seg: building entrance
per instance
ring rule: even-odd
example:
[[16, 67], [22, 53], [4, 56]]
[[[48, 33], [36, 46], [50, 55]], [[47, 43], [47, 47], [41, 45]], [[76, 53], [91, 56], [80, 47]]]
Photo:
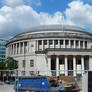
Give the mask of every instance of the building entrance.
[[71, 75], [73, 74], [73, 59], [71, 55], [68, 59], [68, 71], [69, 69], [68, 74]]
[[55, 60], [51, 60], [51, 70], [56, 70], [56, 61]]

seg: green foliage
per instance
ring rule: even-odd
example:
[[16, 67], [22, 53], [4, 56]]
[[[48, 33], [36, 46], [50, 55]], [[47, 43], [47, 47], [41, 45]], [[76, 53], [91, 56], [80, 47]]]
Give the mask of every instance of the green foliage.
[[17, 61], [11, 57], [8, 57], [5, 62], [6, 62], [6, 66], [8, 70], [11, 70], [19, 68], [18, 67], [18, 61]]
[[6, 64], [5, 62], [0, 62], [0, 70], [6, 70], [7, 69]]

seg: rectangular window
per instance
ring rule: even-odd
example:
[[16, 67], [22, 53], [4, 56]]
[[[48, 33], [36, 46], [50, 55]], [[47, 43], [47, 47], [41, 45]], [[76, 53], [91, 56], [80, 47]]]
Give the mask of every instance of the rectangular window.
[[60, 45], [63, 45], [63, 40], [60, 40]]
[[49, 40], [49, 45], [52, 45], [53, 43], [53, 41], [51, 40]]
[[71, 46], [75, 45], [74, 44], [74, 41], [72, 39], [71, 41]]
[[83, 41], [80, 41], [80, 46], [83, 47]]
[[85, 48], [87, 48], [87, 41], [85, 41]]
[[30, 60], [30, 67], [34, 67], [34, 60]]
[[78, 39], [76, 42], [76, 46], [80, 46], [79, 45]]
[[24, 46], [26, 47], [27, 46], [27, 42], [24, 42]]
[[65, 45], [68, 45], [69, 44], [69, 40], [65, 40]]
[[42, 40], [39, 40], [38, 43], [38, 45], [42, 45]]
[[47, 45], [47, 40], [44, 40], [44, 45]]
[[54, 40], [54, 44], [57, 45], [58, 45], [58, 40]]
[[25, 67], [25, 60], [23, 60], [23, 67]]

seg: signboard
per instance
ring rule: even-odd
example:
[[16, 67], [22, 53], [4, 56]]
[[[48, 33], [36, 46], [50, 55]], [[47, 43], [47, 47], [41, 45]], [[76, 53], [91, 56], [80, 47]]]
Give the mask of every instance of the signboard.
[[77, 74], [81, 74], [81, 65], [77, 65]]
[[64, 64], [60, 64], [60, 74], [64, 74], [65, 66]]

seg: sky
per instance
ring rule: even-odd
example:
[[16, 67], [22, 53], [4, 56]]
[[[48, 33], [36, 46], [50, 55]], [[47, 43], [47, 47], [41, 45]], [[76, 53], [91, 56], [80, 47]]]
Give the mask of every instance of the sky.
[[28, 31], [31, 27], [41, 25], [62, 24], [67, 25], [75, 25], [83, 28], [87, 31], [91, 33], [92, 33], [92, 0], [0, 0], [0, 39], [2, 39], [7, 40], [11, 38], [17, 34], [26, 31]]

